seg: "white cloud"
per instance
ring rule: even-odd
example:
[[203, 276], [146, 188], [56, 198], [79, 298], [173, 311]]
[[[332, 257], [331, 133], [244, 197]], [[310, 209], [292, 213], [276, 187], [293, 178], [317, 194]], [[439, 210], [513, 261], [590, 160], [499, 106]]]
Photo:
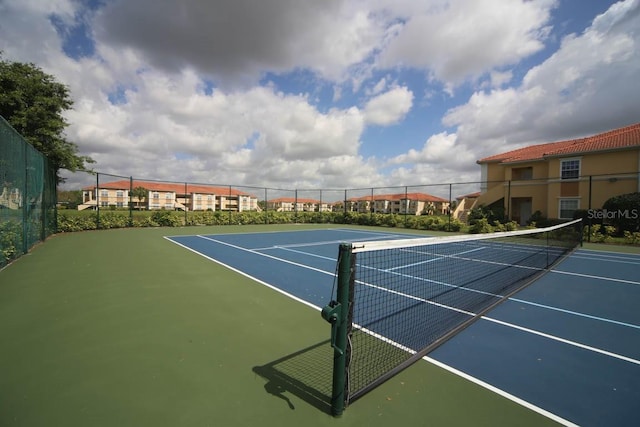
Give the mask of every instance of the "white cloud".
[[[352, 158], [351, 170], [358, 169], [356, 163], [362, 162], [357, 155], [364, 124], [364, 117], [361, 111], [354, 107], [343, 110], [335, 109], [322, 113], [312, 106], [305, 96], [280, 94], [270, 87], [255, 87], [249, 90], [227, 92], [216, 90], [208, 95], [201, 91], [201, 82], [193, 72], [188, 71], [172, 76], [152, 71], [137, 73], [134, 81], [135, 91], [127, 92], [127, 103], [112, 105], [103, 91], [100, 97], [82, 98], [68, 116], [72, 124], [68, 130], [71, 139], [79, 142], [84, 152], [94, 158], [102, 168], [108, 163], [115, 169], [126, 170], [128, 175], [151, 177], [161, 170], [163, 179], [186, 179], [201, 182], [233, 182], [239, 180], [255, 184], [274, 182], [292, 185], [314, 179], [317, 183], [322, 175], [308, 175], [335, 158]], [[148, 163], [135, 159], [148, 159], [151, 152], [154, 168], [150, 172]], [[185, 158], [191, 159], [185, 169]]]
[[[524, 60], [544, 48], [556, 0], [361, 0], [357, 1], [241, 0], [220, 4], [195, 0], [158, 0], [152, 8], [140, 0], [107, 1], [95, 14], [86, 12], [84, 3], [71, 0], [0, 0], [0, 48], [7, 59], [36, 63], [70, 87], [76, 106], [68, 114], [70, 139], [79, 145], [81, 153], [96, 158], [98, 171], [142, 178], [200, 182], [292, 187], [340, 187], [446, 182], [478, 179], [477, 159], [518, 145], [589, 134], [638, 121], [640, 88], [636, 81], [640, 73], [638, 0], [628, 0], [615, 4], [583, 33], [566, 37], [556, 53], [527, 72], [521, 83], [515, 65], [526, 71]], [[68, 27], [81, 20], [88, 22], [96, 53], [74, 61], [63, 53], [63, 39], [50, 19], [53, 13]], [[468, 81], [479, 82], [465, 104], [451, 107], [441, 120], [447, 131], [434, 124], [419, 129], [425, 136], [413, 135], [415, 122], [440, 123], [441, 99]], [[378, 135], [401, 129], [419, 142], [399, 153], [398, 144], [368, 140], [370, 126], [390, 126]], [[288, 89], [289, 76], [310, 78], [321, 89], [300, 93]], [[385, 153], [361, 154], [376, 144]], [[417, 85], [412, 79], [421, 74], [425, 78]], [[383, 165], [376, 157], [392, 159]], [[275, 83], [260, 83], [265, 77]]]
[[413, 102], [413, 93], [406, 87], [397, 87], [375, 97], [368, 101], [364, 108], [365, 117], [367, 122], [376, 125], [389, 125], [399, 122], [411, 109]]
[[151, 8], [146, 2], [117, 0], [109, 3], [98, 15], [96, 23], [96, 35], [101, 42], [122, 48], [131, 48], [141, 53], [152, 66], [167, 70], [179, 70], [186, 64], [190, 64], [203, 74], [214, 77], [217, 82], [224, 85], [251, 84], [256, 82], [264, 71], [286, 72], [298, 67], [308, 67], [323, 77], [334, 80], [345, 79], [347, 68], [364, 60], [376, 45], [384, 31], [380, 23], [372, 20], [364, 6], [344, 1], [323, 1], [275, 0], [267, 2], [252, 0], [237, 0], [221, 4], [196, 0], [157, 0]]
[[497, 88], [501, 87], [505, 85], [511, 81], [513, 77], [513, 73], [510, 71], [501, 72], [499, 71], [492, 71], [490, 74], [490, 82], [492, 87]]
[[531, 1], [497, 0], [453, 0], [448, 2], [430, 3], [423, 3], [423, 9], [406, 18], [403, 28], [397, 30], [397, 36], [390, 41], [378, 59], [379, 67], [394, 67], [398, 64], [430, 70], [435, 78], [450, 85], [457, 85], [470, 78], [476, 78], [498, 67], [514, 64], [526, 57], [541, 50], [548, 31], [547, 27], [551, 11], [556, 1], [546, 0]]
[[389, 164], [430, 164], [442, 168], [454, 168], [462, 164], [474, 164], [475, 160], [473, 154], [468, 148], [457, 144], [457, 135], [443, 132], [431, 136], [420, 150], [411, 149], [405, 154], [400, 155], [390, 160]]
[[640, 86], [636, 83], [640, 70], [640, 35], [637, 30], [640, 26], [640, 1], [628, 0], [613, 7], [594, 21], [593, 25], [582, 34], [567, 36], [562, 42], [560, 49], [541, 64], [528, 71], [519, 87], [493, 90], [489, 92], [475, 92], [467, 103], [450, 110], [442, 120], [446, 126], [458, 126], [458, 136], [461, 144], [473, 149], [478, 158], [528, 144], [553, 141], [587, 135], [637, 122], [640, 112]]
[[382, 78], [369, 89], [365, 91], [366, 94], [370, 96], [374, 96], [379, 94], [383, 92], [387, 87], [388, 83], [386, 78]]

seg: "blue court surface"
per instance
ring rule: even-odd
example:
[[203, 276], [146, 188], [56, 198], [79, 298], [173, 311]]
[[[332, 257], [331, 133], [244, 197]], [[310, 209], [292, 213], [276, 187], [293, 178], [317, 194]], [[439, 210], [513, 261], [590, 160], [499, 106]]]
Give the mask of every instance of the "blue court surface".
[[[426, 360], [451, 371], [567, 425], [600, 426], [640, 426], [640, 261], [640, 255], [625, 254], [579, 249], [560, 264], [529, 286], [492, 310], [469, 327], [426, 356]], [[296, 231], [166, 237], [171, 241], [319, 310], [332, 298], [339, 243], [419, 237], [401, 233], [348, 229], [319, 229]]]

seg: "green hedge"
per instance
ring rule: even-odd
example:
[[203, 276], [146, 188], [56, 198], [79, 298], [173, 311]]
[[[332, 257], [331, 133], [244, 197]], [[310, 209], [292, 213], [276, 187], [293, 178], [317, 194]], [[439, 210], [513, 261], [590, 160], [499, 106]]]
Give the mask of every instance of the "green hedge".
[[342, 212], [277, 212], [273, 211], [263, 212], [236, 212], [210, 211], [188, 212], [186, 216], [184, 212], [174, 211], [135, 211], [131, 216], [128, 210], [110, 210], [97, 212], [93, 211], [83, 211], [61, 210], [58, 214], [58, 232], [71, 232], [84, 230], [105, 229], [131, 227], [151, 227], [166, 226], [171, 227], [201, 225], [237, 225], [305, 223], [321, 224], [325, 223], [340, 224], [353, 224], [369, 226], [396, 227], [401, 227], [424, 230], [447, 231], [463, 231], [464, 225], [460, 221], [443, 216], [409, 216], [394, 214], [389, 214]]
[[[502, 223], [498, 221], [489, 222], [489, 216], [477, 215], [468, 226], [455, 219], [445, 216], [433, 215], [411, 216], [407, 215], [345, 212], [246, 212], [210, 211], [188, 212], [186, 216], [184, 212], [174, 211], [136, 211], [131, 214], [127, 210], [101, 211], [99, 215], [94, 211], [83, 211], [61, 210], [58, 214], [58, 232], [70, 232], [88, 230], [133, 227], [170, 227], [208, 225], [288, 224], [295, 223], [324, 224], [322, 223], [388, 227], [397, 227], [420, 230], [454, 232], [487, 233], [516, 230], [520, 227], [513, 221]], [[594, 225], [589, 229], [584, 227], [584, 239], [592, 242], [619, 243], [640, 245], [640, 232], [624, 232], [624, 240], [615, 237], [615, 227]], [[9, 261], [14, 256], [20, 244], [19, 232], [12, 223], [6, 222], [0, 225], [2, 256]], [[538, 218], [543, 224], [532, 223], [527, 227], [545, 226], [556, 221]]]

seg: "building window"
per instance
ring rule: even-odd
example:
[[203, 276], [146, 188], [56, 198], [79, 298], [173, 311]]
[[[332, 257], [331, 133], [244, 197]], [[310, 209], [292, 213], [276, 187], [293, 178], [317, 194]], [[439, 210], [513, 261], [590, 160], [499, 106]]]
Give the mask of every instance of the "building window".
[[559, 204], [559, 219], [572, 219], [574, 215], [575, 211], [579, 209], [579, 199], [560, 199]]
[[580, 159], [569, 159], [567, 160], [561, 160], [561, 179], [575, 179], [579, 178], [580, 174]]
[[109, 193], [108, 190], [101, 190], [100, 195], [100, 197], [104, 198], [108, 198], [109, 197]]
[[533, 168], [531, 167], [524, 167], [520, 168], [513, 168], [512, 171], [512, 180], [531, 180], [533, 177]]
[[152, 197], [154, 198], [152, 199], [159, 199], [159, 193], [155, 192], [154, 192]]
[[116, 207], [121, 208], [125, 207], [124, 206], [124, 202], [116, 202]]
[[100, 204], [101, 207], [108, 207], [109, 205], [108, 206], [108, 201], [101, 201]]
[[165, 199], [169, 200], [172, 199], [172, 193], [166, 193], [165, 198]]

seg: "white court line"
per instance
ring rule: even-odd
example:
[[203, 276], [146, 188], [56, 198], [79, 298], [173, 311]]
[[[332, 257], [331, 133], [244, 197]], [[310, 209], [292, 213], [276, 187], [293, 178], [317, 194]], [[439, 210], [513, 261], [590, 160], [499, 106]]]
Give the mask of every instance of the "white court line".
[[562, 425], [569, 427], [579, 427], [579, 426], [565, 419], [507, 392], [481, 380], [455, 368], [454, 368], [428, 356], [424, 356], [422, 359], [432, 364], [450, 372], [501, 396], [550, 419]]
[[342, 228], [338, 228], [334, 230], [338, 230], [350, 233], [367, 234], [380, 235], [385, 238], [394, 237], [398, 237], [410, 239], [415, 238], [429, 238], [434, 236], [425, 235], [407, 234], [399, 233], [395, 233], [391, 234], [382, 232], [374, 231], [357, 230], [351, 229]]
[[[267, 287], [305, 305], [319, 311], [321, 310], [321, 308], [307, 301], [285, 291], [276, 286], [270, 284], [244, 272], [214, 258], [208, 256], [190, 247], [171, 239], [171, 238], [176, 236], [164, 236], [164, 238], [179, 246], [205, 258], [218, 264]], [[258, 255], [264, 255], [259, 253], [254, 253]], [[192, 235], [186, 237], [193, 237]], [[196, 237], [202, 237], [201, 235]]]
[[[256, 251], [257, 250], [247, 249], [242, 247], [201, 235], [197, 235], [196, 237], [211, 241], [220, 244], [251, 253], [257, 255], [265, 257], [300, 267], [319, 272], [324, 274], [335, 275], [335, 272], [329, 272], [313, 267], [277, 257]], [[198, 254], [200, 252], [194, 251]]]
[[591, 346], [586, 345], [575, 341], [569, 340], [521, 326], [489, 317], [482, 316], [481, 319], [496, 323], [505, 326], [512, 328], [535, 335], [573, 346], [600, 354], [620, 360], [638, 365], [640, 365], [640, 360], [635, 359], [615, 353], [604, 350]]
[[594, 279], [608, 281], [630, 284], [635, 285], [640, 285], [640, 282], [631, 280], [612, 278], [613, 277], [599, 276], [572, 272], [559, 270], [551, 270], [548, 272], [558, 274], [569, 275]]
[[626, 252], [615, 252], [603, 250], [595, 249], [580, 248], [578, 252], [583, 252], [588, 254], [592, 254], [595, 256], [610, 257], [631, 258], [635, 258], [640, 260], [640, 253]]
[[315, 254], [307, 252], [296, 250], [289, 247], [279, 247], [277, 248], [286, 251], [292, 252], [304, 255], [332, 261], [336, 263], [336, 257], [329, 257]]
[[362, 241], [367, 241], [368, 239], [363, 238], [361, 239], [356, 239], [349, 242], [345, 242], [345, 240], [341, 240], [319, 241], [313, 242], [292, 244], [276, 245], [265, 247], [261, 247], [252, 249], [252, 250], [259, 251], [268, 250], [289, 248], [302, 247], [307, 247], [328, 245], [335, 244], [348, 243]]
[[[470, 381], [502, 396], [514, 402], [530, 409], [546, 417], [568, 426], [574, 426], [575, 424], [506, 392], [467, 374], [457, 370], [453, 367], [426, 356], [422, 358], [431, 363]], [[500, 321], [483, 315], [482, 319], [506, 326], [514, 328], [523, 332], [536, 335], [607, 356], [637, 364], [640, 364], [640, 361], [573, 341], [568, 340], [541, 332]], [[321, 308], [289, 293], [275, 286], [254, 277], [244, 272], [219, 261], [165, 236], [164, 238], [192, 252], [253, 280], [290, 298], [314, 309], [319, 312]], [[335, 276], [335, 272], [329, 272], [266, 254], [240, 247], [203, 236], [196, 236], [205, 239], [257, 255], [305, 268], [329, 275]]]
[[610, 263], [620, 263], [625, 264], [640, 265], [640, 258], [636, 260], [630, 260], [630, 258], [613, 256], [605, 258], [605, 257], [599, 255], [597, 256], [590, 256], [577, 252], [573, 258], [594, 261], [598, 261]]
[[481, 250], [487, 247], [479, 247], [472, 249], [457, 253], [451, 255], [441, 256], [428, 260], [410, 264], [403, 265], [386, 269], [382, 269], [381, 271], [386, 272], [391, 272], [395, 270], [402, 269], [433, 262], [448, 258], [449, 257], [454, 257], [465, 254]]

